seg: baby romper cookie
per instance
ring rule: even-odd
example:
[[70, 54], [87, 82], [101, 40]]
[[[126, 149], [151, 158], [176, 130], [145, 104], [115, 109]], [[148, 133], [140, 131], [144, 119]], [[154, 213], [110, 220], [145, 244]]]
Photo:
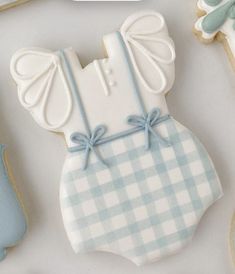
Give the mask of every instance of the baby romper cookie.
[[94, 61], [85, 67], [81, 65], [76, 52], [71, 48], [55, 51], [37, 48], [28, 48], [20, 50], [13, 56], [11, 63], [11, 73], [18, 86], [19, 99], [24, 108], [28, 110], [39, 125], [46, 129], [64, 134], [68, 148], [68, 152], [62, 173], [60, 192], [61, 207], [65, 228], [72, 246], [76, 252], [105, 251], [121, 255], [138, 265], [155, 261], [180, 250], [191, 239], [202, 216], [209, 206], [222, 196], [220, 183], [213, 165], [205, 149], [193, 134], [170, 115], [166, 104], [165, 95], [172, 87], [174, 81], [175, 57], [174, 43], [169, 36], [165, 20], [159, 13], [152, 11], [143, 11], [130, 16], [124, 23], [120, 30], [106, 35], [103, 40], [108, 57]]
[[6, 248], [12, 247], [20, 241], [24, 235], [26, 231], [26, 222], [25, 217], [16, 194], [10, 181], [10, 175], [8, 169], [7, 162], [5, 156], [5, 147], [2, 145], [0, 145], [0, 262], [6, 255]]
[[198, 0], [198, 14], [200, 17], [195, 25], [195, 32], [201, 41], [206, 42], [204, 43], [209, 43], [216, 39], [221, 42], [222, 42], [225, 48], [234, 69], [235, 69], [235, 0]]
[[15, 6], [26, 2], [30, 0], [0, 0], [0, 11], [4, 10], [8, 8], [13, 7]]

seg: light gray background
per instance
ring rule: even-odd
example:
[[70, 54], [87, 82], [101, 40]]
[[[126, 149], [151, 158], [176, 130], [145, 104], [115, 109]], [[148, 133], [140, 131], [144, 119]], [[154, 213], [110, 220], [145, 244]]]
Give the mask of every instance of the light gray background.
[[[191, 32], [195, 19], [196, 0], [144, 0], [140, 2], [93, 2], [73, 2], [69, 0], [33, 0], [28, 3], [0, 14], [0, 142], [9, 144], [8, 156], [29, 218], [29, 229], [24, 241], [10, 252], [7, 258], [0, 265], [1, 274], [125, 274], [231, 274], [233, 270], [227, 244], [230, 219], [234, 210], [235, 182], [235, 77], [221, 44], [206, 46], [199, 43]], [[9, 64], [11, 56], [17, 49], [27, 46], [39, 46], [55, 50], [72, 45], [78, 52], [83, 65], [103, 55], [102, 44], [102, 36], [117, 29], [126, 17], [134, 11], [152, 7], [164, 14], [168, 23], [170, 32], [175, 42], [177, 54], [176, 69], [176, 82], [168, 98], [169, 109], [174, 117], [192, 130], [206, 146], [215, 163], [226, 195], [210, 209], [203, 218], [199, 226], [193, 242], [180, 253], [162, 261], [148, 266], [138, 268], [130, 262], [118, 256], [102, 253], [95, 253], [87, 255], [74, 255], [64, 231], [59, 205], [59, 187], [60, 173], [65, 155], [65, 146], [63, 138], [40, 128], [20, 105], [17, 98], [16, 89], [9, 72]]]

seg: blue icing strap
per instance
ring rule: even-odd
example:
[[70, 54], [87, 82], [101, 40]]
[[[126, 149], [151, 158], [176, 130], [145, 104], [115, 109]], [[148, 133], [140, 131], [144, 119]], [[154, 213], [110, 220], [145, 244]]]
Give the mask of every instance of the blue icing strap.
[[100, 162], [107, 167], [108, 167], [107, 163], [104, 161], [95, 148], [96, 146], [100, 145], [120, 139], [126, 137], [130, 135], [144, 130], [145, 134], [145, 141], [146, 139], [145, 148], [149, 150], [151, 146], [150, 139], [150, 134], [156, 138], [160, 144], [164, 146], [169, 146], [172, 144], [167, 140], [163, 139], [158, 133], [154, 131], [153, 127], [161, 123], [170, 119], [170, 115], [161, 116], [161, 112], [159, 108], [155, 108], [144, 116], [132, 115], [128, 116], [127, 120], [128, 124], [129, 124], [135, 127], [107, 137], [103, 137], [107, 130], [105, 126], [101, 125], [95, 128], [95, 129], [90, 136], [84, 135], [86, 134], [76, 132], [71, 135], [71, 141], [79, 146], [68, 148], [68, 151], [72, 153], [81, 151], [85, 151], [85, 157], [84, 164], [82, 170], [86, 169], [88, 165], [88, 161], [90, 152], [93, 151]]
[[9, 176], [8, 176], [4, 160], [4, 154], [5, 146], [0, 144], [0, 262], [6, 255], [6, 248], [13, 246], [18, 243], [21, 238], [22, 238], [26, 231], [26, 222], [24, 214], [20, 206], [16, 195], [9, 180]]
[[[70, 138], [73, 143], [78, 145], [73, 147], [68, 148], [68, 151], [72, 153], [81, 151], [85, 151], [85, 156], [84, 163], [81, 170], [87, 169], [90, 152], [92, 151], [103, 165], [107, 167], [106, 163], [99, 154], [95, 147], [99, 145], [107, 143], [130, 135], [140, 131], [144, 130], [145, 134], [146, 142], [145, 148], [150, 149], [150, 134], [154, 136], [159, 142], [161, 144], [165, 146], [169, 146], [171, 144], [165, 140], [158, 134], [153, 130], [153, 127], [164, 121], [170, 119], [170, 115], [161, 116], [161, 112], [159, 108], [154, 108], [150, 113], [146, 113], [142, 98], [139, 90], [136, 84], [134, 76], [129, 62], [127, 62], [131, 76], [135, 89], [134, 89], [138, 103], [143, 114], [142, 116], [133, 115], [128, 117], [128, 124], [135, 126], [131, 129], [127, 130], [112, 135], [107, 137], [103, 137], [107, 130], [105, 126], [101, 125], [97, 126], [92, 132], [90, 126], [82, 100], [79, 94], [78, 88], [76, 84], [72, 70], [64, 52], [65, 51], [61, 51], [60, 56], [63, 62], [65, 67], [65, 71], [71, 87], [71, 89], [76, 99], [84, 125], [86, 130], [86, 134], [81, 133], [77, 132], [73, 133]], [[117, 34], [119, 38], [125, 55], [128, 61], [129, 61], [128, 55], [122, 38], [119, 32]]]
[[[235, 0], [231, 0], [225, 4], [221, 6], [220, 6], [206, 16], [205, 17], [202, 22], [202, 27], [205, 32], [209, 33], [213, 33], [219, 30], [222, 25], [223, 27], [223, 25], [228, 18], [234, 19], [235, 12], [234, 11]], [[210, 0], [210, 2], [214, 2], [211, 0]]]

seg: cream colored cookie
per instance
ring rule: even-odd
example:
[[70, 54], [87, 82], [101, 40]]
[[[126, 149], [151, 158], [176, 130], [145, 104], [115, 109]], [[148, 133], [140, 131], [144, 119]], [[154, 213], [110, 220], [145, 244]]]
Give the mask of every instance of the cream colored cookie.
[[207, 44], [211, 43], [216, 40], [222, 43], [232, 65], [235, 71], [235, 8], [235, 0], [198, 0], [197, 7], [197, 14], [199, 18], [196, 23], [194, 27], [194, 32], [201, 42]]
[[29, 1], [30, 0], [0, 0], [0, 11], [16, 6], [20, 4], [22, 4]]

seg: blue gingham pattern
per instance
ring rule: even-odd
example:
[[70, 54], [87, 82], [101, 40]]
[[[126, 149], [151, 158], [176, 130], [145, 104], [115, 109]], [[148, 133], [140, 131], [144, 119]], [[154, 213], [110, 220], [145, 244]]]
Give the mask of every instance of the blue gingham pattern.
[[220, 183], [213, 165], [207, 153], [198, 140], [188, 130], [171, 118], [154, 128], [163, 137], [170, 140], [173, 146], [167, 147], [162, 146], [153, 138], [150, 152], [144, 149], [144, 133], [140, 132], [124, 138], [108, 143], [98, 147], [100, 152], [109, 165], [109, 168], [103, 167], [93, 155], [87, 171], [80, 170], [83, 158], [82, 152], [67, 155], [62, 178], [61, 191], [61, 206], [66, 230], [75, 252], [86, 252], [99, 250], [112, 252], [128, 258], [138, 265], [154, 261], [179, 250], [190, 240], [201, 217], [208, 207], [222, 195]]

